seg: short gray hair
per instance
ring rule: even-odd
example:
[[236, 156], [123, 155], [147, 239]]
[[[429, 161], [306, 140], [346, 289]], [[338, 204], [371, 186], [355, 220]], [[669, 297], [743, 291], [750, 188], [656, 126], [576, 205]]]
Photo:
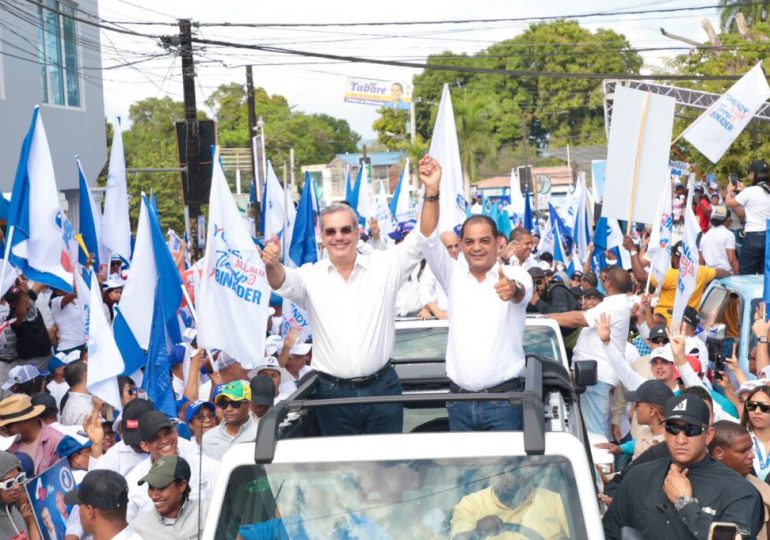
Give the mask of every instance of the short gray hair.
[[325, 216], [331, 214], [341, 212], [348, 212], [351, 216], [353, 224], [356, 225], [358, 224], [358, 215], [353, 208], [349, 205], [344, 203], [338, 202], [333, 202], [324, 208], [320, 213], [320, 220], [319, 222], [322, 228], [323, 226]]

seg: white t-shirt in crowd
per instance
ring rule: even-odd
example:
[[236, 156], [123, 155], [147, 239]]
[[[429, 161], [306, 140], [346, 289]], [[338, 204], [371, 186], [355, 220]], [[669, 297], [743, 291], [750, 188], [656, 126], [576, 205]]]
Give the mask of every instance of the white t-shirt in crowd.
[[736, 250], [735, 235], [723, 225], [709, 229], [702, 237], [700, 247], [701, 252], [706, 265], [710, 267], [731, 271], [731, 267], [727, 255], [726, 249]]
[[[16, 335], [10, 325], [0, 332], [0, 359], [7, 360], [14, 360], [17, 358], [16, 343], [17, 340]], [[10, 312], [10, 309], [7, 303], [2, 303], [0, 306], [0, 322], [6, 321]]]
[[764, 232], [766, 229], [766, 220], [770, 218], [770, 196], [761, 186], [750, 186], [736, 195], [735, 199], [745, 209], [745, 223], [744, 232]]
[[62, 308], [61, 307], [63, 296], [57, 296], [52, 299], [50, 303], [50, 307], [53, 320], [58, 329], [58, 338], [57, 350], [61, 351], [81, 346], [85, 343], [84, 323], [82, 309], [76, 304], [77, 300], [70, 302]]
[[69, 385], [65, 382], [60, 383], [55, 381], [56, 380], [51, 380], [46, 386], [46, 388], [54, 399], [56, 400], [57, 407], [61, 412], [61, 401], [64, 396], [69, 389]]

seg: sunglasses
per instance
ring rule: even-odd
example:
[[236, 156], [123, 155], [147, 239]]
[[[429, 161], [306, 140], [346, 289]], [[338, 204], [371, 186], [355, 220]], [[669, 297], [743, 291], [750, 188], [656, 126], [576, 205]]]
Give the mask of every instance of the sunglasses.
[[217, 403], [220, 408], [224, 410], [229, 406], [235, 409], [239, 409], [246, 401], [234, 401], [223, 399]]
[[763, 413], [770, 413], [770, 404], [760, 402], [752, 401], [747, 401], [745, 404], [746, 409], [752, 412], [758, 409]]
[[128, 389], [128, 393], [131, 397], [132, 396], [137, 394], [139, 390], [138, 387], [134, 386]]
[[707, 426], [694, 425], [688, 424], [682, 425], [674, 423], [665, 423], [665, 431], [669, 434], [676, 436], [680, 433], [684, 433], [685, 437], [695, 437], [701, 435], [705, 430]]
[[325, 228], [323, 232], [325, 236], [329, 237], [333, 237], [338, 233], [344, 235], [350, 235], [353, 231], [353, 226], [345, 226], [338, 229], [332, 228]]
[[5, 491], [9, 490], [13, 488], [17, 485], [23, 485], [26, 480], [26, 473], [22, 472], [14, 478], [11, 478], [4, 481], [0, 482], [0, 491]]
[[661, 345], [666, 344], [670, 341], [666, 338], [660, 337], [662, 338], [657, 338], [650, 340], [652, 344]]

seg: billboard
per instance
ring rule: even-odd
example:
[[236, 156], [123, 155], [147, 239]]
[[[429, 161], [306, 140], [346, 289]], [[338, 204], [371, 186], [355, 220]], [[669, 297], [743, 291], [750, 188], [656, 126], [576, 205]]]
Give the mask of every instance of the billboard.
[[392, 108], [403, 110], [410, 110], [412, 85], [399, 82], [348, 77], [344, 97], [345, 102]]
[[26, 486], [27, 492], [34, 512], [38, 527], [44, 540], [56, 540], [64, 537], [67, 519], [72, 507], [65, 504], [63, 495], [76, 487], [76, 483], [68, 464], [67, 459], [63, 459], [36, 477], [29, 480]]

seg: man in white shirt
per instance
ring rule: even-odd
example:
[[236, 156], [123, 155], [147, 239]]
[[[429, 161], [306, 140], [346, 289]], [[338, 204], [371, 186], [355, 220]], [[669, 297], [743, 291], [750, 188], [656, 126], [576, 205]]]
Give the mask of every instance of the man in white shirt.
[[[453, 260], [438, 239], [440, 165], [430, 157], [420, 162], [420, 176], [425, 188], [420, 225], [420, 237], [423, 253], [438, 282], [447, 292], [449, 300], [449, 331], [447, 341], [446, 367], [452, 393], [483, 392], [509, 392], [522, 390], [525, 359], [522, 346], [527, 304], [532, 292], [532, 279], [522, 266], [501, 267], [498, 262], [497, 226], [488, 216], [471, 216], [462, 224], [460, 245], [463, 257]], [[521, 404], [495, 401], [448, 401], [447, 406], [450, 431], [519, 430], [523, 425]]]
[[516, 265], [520, 265], [527, 269], [537, 266], [539, 264], [532, 253], [535, 246], [534, 238], [529, 231], [521, 227], [516, 227], [510, 234], [510, 241], [501, 254], [503, 261]]
[[78, 360], [67, 364], [63, 373], [66, 382], [70, 388], [64, 405], [61, 411], [61, 423], [64, 425], [82, 425], [84, 420], [92, 411], [94, 406], [92, 396], [88, 393], [86, 385], [87, 365], [83, 360]]
[[[420, 295], [420, 302], [423, 306], [420, 316], [421, 319], [425, 320], [431, 317], [435, 317], [440, 320], [444, 320], [448, 319], [448, 300], [446, 292], [436, 279], [429, 266], [425, 266], [420, 281], [419, 293]], [[460, 253], [460, 240], [453, 231], [446, 231], [440, 234], [440, 239], [452, 259], [457, 260]]]
[[[297, 269], [285, 268], [279, 262], [280, 247], [276, 236], [267, 243], [262, 255], [270, 285], [277, 293], [303, 308], [307, 314], [313, 337], [313, 368], [320, 374], [316, 397], [323, 398], [381, 395], [400, 395], [401, 389], [397, 374], [389, 362], [392, 355], [395, 331], [395, 306], [396, 294], [420, 259], [420, 251], [416, 235], [409, 235], [399, 245], [387, 250], [373, 250], [369, 256], [357, 253], [356, 248], [359, 232], [358, 216], [350, 206], [333, 202], [320, 213], [320, 225], [323, 243], [329, 257], [312, 264], [306, 264]], [[402, 432], [403, 423], [403, 406], [398, 404], [324, 407], [316, 410], [322, 435]]]
[[85, 430], [92, 443], [92, 447], [89, 470], [106, 469], [115, 471], [125, 476], [137, 465], [146, 459], [148, 455], [141, 446], [140, 418], [146, 413], [155, 409], [153, 405], [148, 399], [135, 399], [126, 404], [121, 419], [119, 429], [122, 439], [103, 454], [102, 450], [104, 438], [104, 432], [98, 415], [90, 415], [84, 425]]
[[585, 311], [573, 311], [548, 315], [562, 327], [569, 328], [582, 328], [573, 352], [573, 361], [590, 360], [597, 360], [598, 381], [596, 385], [589, 386], [581, 397], [581, 407], [587, 431], [611, 438], [610, 423], [610, 392], [619, 380], [596, 329], [600, 314], [608, 314], [611, 320], [611, 347], [615, 349], [615, 357], [624, 359], [630, 321], [630, 301], [627, 295], [631, 281], [629, 273], [621, 267], [615, 266], [609, 270], [603, 280], [603, 285], [608, 294], [596, 307]]
[[702, 236], [700, 243], [700, 264], [715, 268], [719, 268], [737, 275], [739, 271], [738, 259], [736, 253], [736, 243], [735, 236], [729, 228], [729, 221], [727, 210], [724, 206], [714, 206], [710, 219], [712, 227]]
[[[740, 181], [737, 186], [728, 181], [725, 200], [726, 206], [734, 211], [741, 218], [745, 220], [743, 245], [739, 265], [739, 274], [763, 274], [764, 266], [766, 221], [770, 216], [770, 167], [764, 160], [754, 160], [751, 164], [749, 170], [749, 177], [752, 182], [751, 186], [745, 188]], [[736, 194], [736, 186], [739, 192]]]

